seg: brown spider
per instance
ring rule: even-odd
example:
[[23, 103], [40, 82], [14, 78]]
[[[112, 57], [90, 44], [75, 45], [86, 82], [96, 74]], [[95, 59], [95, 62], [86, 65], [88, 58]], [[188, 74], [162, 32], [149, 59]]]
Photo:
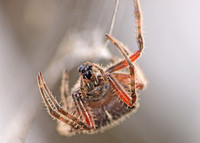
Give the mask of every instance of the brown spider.
[[[135, 16], [136, 20], [137, 34], [137, 42], [140, 49], [131, 55], [120, 42], [107, 34], [106, 35], [109, 40], [113, 43], [123, 56], [125, 59], [104, 68], [94, 63], [87, 62], [81, 65], [78, 69], [80, 76], [79, 80], [72, 90], [70, 97], [68, 91], [68, 74], [65, 70], [62, 77], [61, 94], [63, 99], [64, 105], [63, 107], [59, 104], [52, 94], [44, 81], [42, 73], [39, 73], [37, 78], [40, 91], [41, 94], [48, 111], [51, 116], [59, 121], [58, 129], [60, 133], [69, 136], [74, 134], [78, 132], [90, 133], [94, 133], [105, 129], [114, 125], [120, 121], [124, 119], [124, 117], [135, 111], [139, 107], [138, 99], [138, 95], [136, 90], [142, 90], [146, 85], [146, 81], [139, 67], [133, 64], [140, 56], [143, 50], [143, 42], [142, 27], [140, 6], [139, 5], [138, 0], [134, 0]], [[127, 67], [129, 68], [123, 71], [119, 71]], [[119, 1], [117, 1], [115, 11], [117, 7]], [[113, 20], [115, 16], [115, 12], [114, 11]], [[71, 103], [70, 100], [74, 100]]]

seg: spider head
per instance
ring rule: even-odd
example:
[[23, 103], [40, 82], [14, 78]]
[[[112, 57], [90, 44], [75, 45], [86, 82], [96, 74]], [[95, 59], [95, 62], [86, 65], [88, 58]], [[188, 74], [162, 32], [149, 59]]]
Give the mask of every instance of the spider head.
[[80, 74], [81, 76], [82, 74], [83, 79], [89, 79], [90, 80], [92, 76], [92, 66], [93, 65], [89, 64], [89, 62], [86, 63], [81, 65], [78, 69], [78, 70]]

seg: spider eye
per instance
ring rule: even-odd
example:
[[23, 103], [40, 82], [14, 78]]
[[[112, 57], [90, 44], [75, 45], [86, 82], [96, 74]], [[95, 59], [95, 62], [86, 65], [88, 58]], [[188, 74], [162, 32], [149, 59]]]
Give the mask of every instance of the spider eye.
[[85, 73], [87, 71], [91, 71], [92, 69], [92, 65], [88, 65], [88, 66], [84, 64], [82, 64], [78, 69], [79, 72], [81, 73]]
[[84, 79], [88, 78], [86, 79], [90, 79], [92, 75], [92, 71], [91, 73], [92, 69], [92, 65], [87, 65], [83, 64], [78, 68], [79, 74], [80, 72]]
[[91, 72], [92, 71], [86, 71], [85, 76], [89, 79], [90, 79], [92, 75]]
[[85, 73], [85, 69], [84, 70], [83, 68], [82, 73]]
[[89, 65], [88, 68], [88, 70], [92, 70], [92, 65]]
[[78, 71], [83, 73], [83, 68], [84, 70], [85, 66], [83, 63], [78, 69]]

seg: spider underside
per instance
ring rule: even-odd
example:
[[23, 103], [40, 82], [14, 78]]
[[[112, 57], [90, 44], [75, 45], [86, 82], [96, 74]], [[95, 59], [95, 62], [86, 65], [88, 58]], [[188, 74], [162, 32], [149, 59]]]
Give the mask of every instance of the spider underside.
[[68, 78], [69, 80], [68, 72], [64, 71], [63, 73], [61, 89], [61, 95], [63, 102], [63, 106], [60, 105], [50, 91], [45, 82], [42, 73], [39, 74], [37, 79], [40, 91], [41, 94], [48, 111], [51, 116], [59, 121], [58, 126], [58, 130], [61, 134], [69, 136], [74, 134], [78, 132], [88, 133], [90, 134], [98, 132], [117, 124], [121, 121], [127, 116], [137, 110], [139, 106], [138, 100], [138, 96], [137, 91], [144, 89], [146, 85], [146, 81], [140, 69], [136, 64], [135, 61], [140, 57], [143, 50], [143, 41], [142, 30], [141, 13], [138, 1], [134, 0], [135, 15], [136, 21], [137, 35], [137, 39], [139, 50], [132, 54], [129, 53], [126, 47], [122, 46], [124, 45], [116, 39], [107, 34], [106, 35], [109, 40], [113, 43], [120, 52], [125, 59], [119, 61], [104, 68], [94, 63], [87, 62], [81, 65], [78, 70], [80, 77], [72, 90], [71, 95], [69, 93], [68, 85], [69, 83]]

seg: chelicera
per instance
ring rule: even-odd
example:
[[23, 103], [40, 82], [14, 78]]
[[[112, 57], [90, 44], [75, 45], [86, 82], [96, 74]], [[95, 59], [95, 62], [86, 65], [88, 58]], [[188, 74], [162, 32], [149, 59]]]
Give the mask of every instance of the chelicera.
[[[101, 131], [118, 123], [122, 120], [128, 115], [136, 111], [139, 105], [138, 101], [138, 97], [137, 90], [143, 90], [146, 85], [146, 81], [141, 71], [135, 62], [141, 55], [144, 45], [143, 41], [142, 28], [141, 13], [139, 4], [137, 0], [134, 0], [135, 16], [136, 20], [137, 36], [137, 41], [139, 49], [134, 53], [130, 54], [126, 48], [117, 40], [106, 33], [106, 37], [112, 42], [122, 55], [124, 59], [106, 67], [99, 66], [98, 64], [87, 62], [79, 66], [78, 70], [80, 77], [72, 90], [71, 94], [69, 94], [68, 83], [68, 72], [64, 71], [63, 73], [61, 89], [61, 94], [64, 105], [62, 106], [60, 105], [52, 94], [47, 86], [41, 72], [37, 78], [40, 92], [49, 113], [52, 117], [59, 121], [58, 126], [58, 130], [60, 133], [68, 136], [73, 135], [78, 132], [88, 133], [91, 134], [96, 132]], [[118, 5], [117, 3], [115, 9]]]

